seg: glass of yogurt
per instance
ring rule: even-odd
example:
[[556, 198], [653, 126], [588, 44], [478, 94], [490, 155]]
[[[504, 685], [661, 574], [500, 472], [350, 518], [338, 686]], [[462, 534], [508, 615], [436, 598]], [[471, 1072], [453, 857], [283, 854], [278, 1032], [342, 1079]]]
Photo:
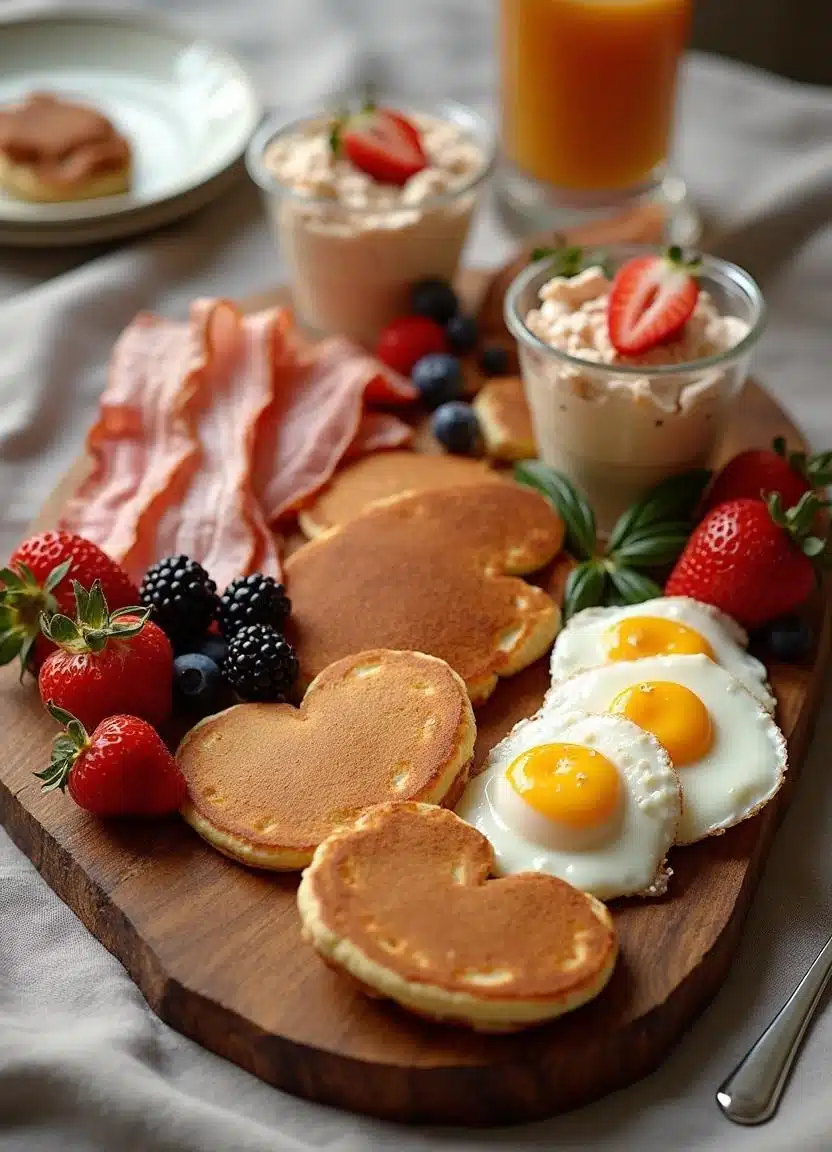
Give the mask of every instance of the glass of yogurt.
[[515, 278], [505, 297], [504, 318], [518, 345], [520, 364], [540, 457], [545, 463], [569, 476], [592, 503], [601, 532], [609, 530], [620, 513], [658, 482], [672, 474], [713, 463], [734, 402], [746, 379], [752, 351], [763, 329], [765, 309], [761, 289], [743, 269], [714, 257], [703, 256], [698, 277], [700, 289], [695, 310], [677, 337], [637, 355], [623, 355], [612, 346], [607, 329], [607, 309], [612, 276], [623, 263], [650, 250], [625, 246], [584, 255], [585, 270], [570, 278], [555, 275], [555, 261], [548, 257], [528, 266]]
[[317, 113], [284, 124], [272, 119], [262, 123], [247, 151], [248, 172], [263, 191], [265, 204], [279, 252], [288, 267], [298, 320], [316, 335], [340, 333], [371, 346], [386, 323], [407, 311], [409, 286], [427, 277], [454, 278], [475, 208], [494, 161], [495, 135], [486, 122], [474, 112], [449, 100], [418, 109], [394, 100], [385, 105], [403, 113], [418, 131], [428, 164], [401, 186], [377, 181], [353, 165], [341, 148], [336, 156], [330, 144], [334, 115]]

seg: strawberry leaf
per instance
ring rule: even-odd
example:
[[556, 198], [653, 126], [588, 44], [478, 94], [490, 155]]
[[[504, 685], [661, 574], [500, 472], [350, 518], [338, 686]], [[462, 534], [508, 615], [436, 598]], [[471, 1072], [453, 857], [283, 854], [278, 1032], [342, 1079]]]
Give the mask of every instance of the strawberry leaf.
[[77, 646], [83, 639], [75, 622], [63, 614], [57, 613], [48, 618], [44, 612], [40, 618], [41, 630], [47, 638], [59, 645]]
[[566, 530], [567, 548], [577, 560], [590, 560], [594, 554], [596, 546], [596, 525], [593, 511], [584, 497], [566, 476], [537, 460], [528, 460], [517, 463], [514, 468], [514, 477], [521, 483], [542, 493], [563, 519]]
[[812, 558], [820, 557], [824, 552], [826, 548], [825, 542], [820, 538], [813, 536], [809, 536], [802, 540], [801, 547], [802, 551], [807, 557]]
[[74, 715], [56, 704], [53, 700], [49, 700], [46, 705], [47, 710], [57, 723], [66, 728], [76, 719]]
[[603, 603], [607, 579], [606, 569], [603, 563], [588, 561], [575, 566], [569, 574], [564, 591], [564, 618], [568, 619], [586, 608], [596, 606]]
[[617, 568], [610, 571], [609, 576], [616, 591], [625, 604], [634, 604], [662, 596], [664, 591], [656, 582], [631, 568]]
[[71, 557], [59, 565], [52, 569], [44, 583], [44, 590], [48, 592], [52, 592], [68, 573], [71, 567], [73, 562]]
[[78, 617], [78, 622], [86, 627], [96, 630], [104, 629], [108, 619], [108, 608], [100, 580], [96, 579], [89, 591], [86, 606], [86, 612]]
[[8, 664], [17, 656], [21, 649], [23, 634], [21, 630], [13, 628], [0, 632], [0, 666]]
[[9, 567], [0, 569], [0, 581], [4, 584], [6, 589], [10, 591], [22, 591], [25, 587], [25, 583], [19, 574]]

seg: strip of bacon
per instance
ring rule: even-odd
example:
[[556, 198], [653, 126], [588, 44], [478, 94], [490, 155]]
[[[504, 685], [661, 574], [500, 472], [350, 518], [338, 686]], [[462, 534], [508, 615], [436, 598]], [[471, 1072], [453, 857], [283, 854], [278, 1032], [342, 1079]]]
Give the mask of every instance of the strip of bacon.
[[169, 506], [158, 527], [154, 549], [158, 555], [183, 553], [199, 561], [208, 571], [221, 591], [234, 577], [256, 571], [275, 576], [281, 574], [277, 545], [266, 523], [252, 485], [252, 465], [255, 444], [264, 416], [272, 403], [275, 365], [292, 358], [288, 346], [289, 318], [284, 309], [272, 309], [247, 317], [237, 316], [239, 339], [238, 354], [222, 375], [215, 377], [208, 404], [204, 407], [197, 426], [201, 458], [182, 500]]
[[196, 430], [198, 412], [213, 378], [223, 375], [236, 341], [235, 309], [224, 301], [207, 301], [195, 303], [189, 323], [175, 323], [142, 313], [130, 324], [116, 343], [98, 419], [86, 438], [92, 470], [65, 510], [61, 526], [95, 541], [138, 579], [152, 559], [155, 528], [164, 507], [181, 499], [198, 467], [199, 445]]
[[344, 459], [352, 459], [371, 452], [405, 447], [412, 442], [414, 431], [412, 427], [394, 415], [386, 412], [366, 411], [363, 415], [357, 435], [348, 449]]
[[258, 444], [255, 465], [255, 485], [267, 522], [273, 524], [297, 510], [330, 480], [338, 464], [344, 460], [354, 445], [360, 447], [366, 430], [367, 441], [379, 448], [381, 440], [389, 447], [406, 439], [404, 423], [374, 420], [362, 432], [365, 402], [402, 403], [416, 399], [417, 392], [407, 380], [383, 366], [365, 351], [344, 337], [332, 337], [301, 353], [299, 360], [285, 359], [276, 366], [276, 397]]

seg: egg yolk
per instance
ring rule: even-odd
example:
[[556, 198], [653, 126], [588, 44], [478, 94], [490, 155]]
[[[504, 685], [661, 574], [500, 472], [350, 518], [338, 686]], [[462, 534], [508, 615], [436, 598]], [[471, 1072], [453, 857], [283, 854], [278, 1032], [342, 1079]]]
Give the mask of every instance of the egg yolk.
[[606, 631], [607, 656], [612, 661], [625, 661], [660, 655], [687, 654], [704, 654], [713, 659], [713, 652], [708, 642], [696, 631], [683, 624], [660, 617], [640, 616], [623, 617]]
[[622, 786], [617, 767], [603, 755], [583, 745], [564, 743], [551, 743], [532, 748], [518, 756], [506, 769], [506, 777], [512, 787], [523, 800], [548, 819], [576, 829], [595, 827], [608, 821], [619, 807]]
[[678, 683], [655, 681], [632, 685], [617, 695], [610, 706], [609, 711], [627, 718], [643, 729], [654, 735], [666, 749], [676, 767], [687, 765], [701, 759], [710, 749], [714, 737], [710, 713], [700, 698], [688, 688]]

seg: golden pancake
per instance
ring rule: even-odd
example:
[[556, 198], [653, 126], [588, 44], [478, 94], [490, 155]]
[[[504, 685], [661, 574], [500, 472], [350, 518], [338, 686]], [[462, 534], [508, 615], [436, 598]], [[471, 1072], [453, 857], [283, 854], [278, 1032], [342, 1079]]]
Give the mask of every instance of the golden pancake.
[[463, 682], [444, 662], [422, 653], [376, 650], [359, 653], [330, 666], [311, 684], [299, 709], [287, 704], [241, 704], [202, 721], [184, 737], [175, 756], [189, 788], [183, 816], [202, 837], [220, 851], [250, 866], [279, 870], [297, 870], [309, 862], [316, 846], [339, 826], [352, 821], [367, 807], [394, 799], [415, 799], [432, 804], [457, 802], [466, 781], [477, 729]]
[[522, 381], [519, 376], [509, 376], [490, 380], [482, 389], [472, 404], [477, 414], [487, 454], [494, 459], [509, 462], [537, 457], [537, 451], [530, 414]]
[[353, 519], [373, 502], [407, 492], [419, 491], [498, 479], [485, 462], [447, 455], [430, 455], [409, 451], [393, 451], [371, 453], [339, 470], [310, 506], [299, 513], [299, 524], [305, 535], [312, 538], [333, 527]]
[[376, 506], [298, 549], [286, 563], [285, 575], [293, 610], [286, 630], [297, 651], [303, 682], [307, 682], [337, 658], [371, 647], [424, 651], [444, 659], [462, 678], [474, 703], [487, 699], [500, 677], [511, 675], [546, 653], [560, 626], [560, 609], [545, 592], [513, 576], [538, 570], [556, 555], [562, 545], [564, 530], [562, 522], [542, 496], [513, 482], [499, 481], [407, 494]]
[[593, 999], [613, 974], [618, 942], [608, 911], [598, 900], [551, 876], [529, 872], [489, 881], [495, 863], [488, 839], [449, 810], [416, 803], [392, 803], [369, 810], [350, 828], [344, 828], [322, 843], [302, 878], [297, 899], [305, 936], [327, 962], [351, 975], [370, 994], [385, 997], [420, 1015], [460, 1023], [482, 1031], [509, 1031], [551, 1020]]

